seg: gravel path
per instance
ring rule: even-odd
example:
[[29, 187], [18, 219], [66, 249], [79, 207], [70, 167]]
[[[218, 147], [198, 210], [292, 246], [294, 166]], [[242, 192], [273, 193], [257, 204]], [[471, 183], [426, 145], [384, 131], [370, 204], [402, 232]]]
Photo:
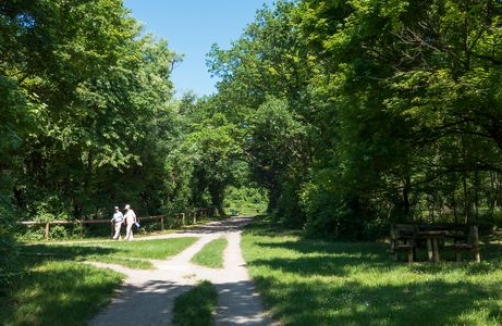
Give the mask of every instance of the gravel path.
[[[199, 280], [207, 280], [213, 283], [219, 292], [219, 305], [215, 320], [215, 325], [278, 325], [263, 310], [260, 298], [256, 291], [254, 286], [249, 277], [242, 255], [240, 245], [242, 227], [250, 220], [244, 217], [231, 219], [219, 222], [214, 222], [190, 231], [167, 235], [138, 238], [134, 241], [164, 238], [194, 236], [200, 238], [197, 242], [178, 255], [169, 260], [161, 261], [154, 261], [156, 270], [134, 270], [116, 265], [96, 263], [91, 264], [112, 269], [123, 273], [128, 276], [122, 288], [109, 306], [89, 322], [89, 326], [119, 325], [123, 326], [132, 325], [136, 326], [171, 325], [172, 308], [174, 300], [177, 296], [192, 288]], [[209, 242], [220, 237], [225, 237], [228, 241], [228, 245], [224, 253], [224, 269], [213, 269], [190, 264], [191, 258]]]

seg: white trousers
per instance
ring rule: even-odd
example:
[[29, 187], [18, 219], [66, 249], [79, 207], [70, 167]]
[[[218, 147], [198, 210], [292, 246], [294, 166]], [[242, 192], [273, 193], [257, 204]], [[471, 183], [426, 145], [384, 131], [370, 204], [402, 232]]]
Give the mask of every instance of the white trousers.
[[133, 238], [133, 233], [132, 228], [134, 224], [135, 223], [129, 223], [131, 224], [127, 224], [126, 229], [126, 238], [124, 239], [131, 241], [129, 240], [133, 240], [134, 236]]
[[121, 227], [122, 223], [114, 223], [114, 234], [113, 239], [118, 239], [120, 236]]

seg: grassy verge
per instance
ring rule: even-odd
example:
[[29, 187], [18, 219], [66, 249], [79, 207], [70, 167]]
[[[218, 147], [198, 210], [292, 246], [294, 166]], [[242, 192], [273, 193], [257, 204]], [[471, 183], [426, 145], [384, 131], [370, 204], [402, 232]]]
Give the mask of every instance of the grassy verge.
[[224, 263], [223, 256], [223, 252], [227, 246], [228, 242], [225, 238], [220, 238], [213, 240], [205, 245], [202, 250], [201, 250], [192, 258], [192, 262], [196, 264], [213, 268], [222, 268]]
[[113, 291], [119, 287], [124, 277], [122, 274], [80, 263], [80, 261], [96, 261], [119, 264], [132, 268], [151, 268], [152, 264], [144, 259], [165, 259], [180, 252], [195, 242], [197, 237], [171, 239], [125, 242], [106, 240], [102, 241], [61, 244], [27, 245], [22, 247], [19, 264], [20, 268], [20, 273], [11, 291], [0, 297], [0, 325], [10, 326], [33, 325], [83, 325], [105, 305], [110, 302]]
[[245, 232], [242, 242], [243, 250], [250, 272], [272, 313], [287, 325], [478, 325], [502, 325], [502, 267], [499, 244], [485, 245], [482, 252], [483, 262], [479, 264], [446, 262], [437, 264], [421, 263], [394, 263], [390, 261], [387, 243], [334, 243], [303, 239], [295, 235], [283, 235], [276, 230], [263, 229], [256, 226]]
[[182, 251], [195, 242], [198, 238], [192, 237], [180, 238], [139, 241], [115, 241], [109, 240], [59, 244], [55, 243], [39, 244], [24, 246], [22, 250], [22, 255], [27, 256], [33, 255], [48, 259], [57, 260], [94, 261], [117, 264], [136, 269], [149, 269], [154, 267], [147, 259], [166, 259]]
[[175, 300], [173, 311], [173, 324], [179, 326], [188, 326], [197, 325], [201, 326], [208, 325], [206, 326], [212, 325], [213, 317], [217, 308], [217, 302], [218, 296], [216, 288], [208, 281], [204, 281], [199, 283], [196, 287], [177, 297]]
[[40, 325], [82, 325], [97, 312], [103, 306], [109, 302], [113, 292], [121, 283], [124, 276], [110, 270], [101, 269], [73, 262], [57, 261], [40, 261], [36, 259], [27, 259], [23, 260], [24, 274], [16, 283], [13, 291], [4, 297], [0, 297], [0, 325], [8, 326], [29, 325], [35, 326]]

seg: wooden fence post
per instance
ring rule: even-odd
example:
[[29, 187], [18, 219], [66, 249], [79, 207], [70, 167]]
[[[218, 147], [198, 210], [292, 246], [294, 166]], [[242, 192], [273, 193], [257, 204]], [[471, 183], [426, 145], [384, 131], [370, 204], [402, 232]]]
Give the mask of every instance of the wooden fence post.
[[85, 233], [83, 220], [81, 219], [79, 220], [77, 220], [77, 222], [80, 228], [80, 234], [82, 238], [84, 237]]
[[50, 223], [48, 221], [45, 226], [45, 239], [48, 240], [49, 240], [50, 227]]
[[[80, 219], [75, 219], [70, 221], [66, 220], [41, 221], [22, 221], [18, 223], [25, 225], [35, 225], [44, 227], [44, 232], [45, 240], [50, 240], [50, 231], [51, 224], [60, 225], [70, 225], [74, 227], [80, 226], [81, 237], [85, 237], [86, 224], [110, 224], [110, 221], [108, 219], [104, 219], [88, 220], [82, 218]], [[172, 224], [170, 223], [169, 216], [162, 215], [154, 216], [149, 216], [142, 218], [145, 220], [160, 220], [160, 227], [163, 232], [167, 228], [173, 227], [175, 224], [177, 227], [181, 216], [181, 223], [184, 228], [187, 223], [186, 219], [190, 217], [191, 212], [186, 213], [176, 213], [170, 218], [174, 218], [174, 223]], [[205, 216], [205, 210], [200, 210], [198, 211], [193, 211], [193, 223], [196, 225], [198, 214], [200, 218]], [[165, 225], [167, 222], [167, 226]]]
[[479, 235], [477, 226], [471, 226], [469, 232], [470, 232], [469, 236], [472, 240], [473, 249], [475, 257], [475, 261], [479, 263], [481, 261], [479, 245]]

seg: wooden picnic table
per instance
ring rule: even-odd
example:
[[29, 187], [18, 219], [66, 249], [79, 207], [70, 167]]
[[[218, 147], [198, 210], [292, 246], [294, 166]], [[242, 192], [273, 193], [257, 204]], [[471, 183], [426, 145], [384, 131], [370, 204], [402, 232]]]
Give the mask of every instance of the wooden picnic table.
[[417, 239], [425, 239], [427, 242], [428, 258], [429, 262], [439, 263], [440, 257], [439, 246], [440, 242], [444, 240], [446, 233], [445, 231], [437, 230], [425, 230], [423, 231], [418, 231], [416, 234]]
[[440, 262], [440, 250], [454, 250], [456, 255], [456, 261], [461, 262], [461, 252], [470, 252], [474, 253], [474, 261], [480, 262], [479, 236], [477, 226], [461, 224], [442, 224], [392, 224], [390, 232], [391, 238], [391, 252], [393, 260], [397, 261], [398, 252], [406, 252], [410, 263], [416, 261], [416, 250], [420, 248], [420, 244], [425, 242], [427, 245], [428, 261], [434, 263]]

